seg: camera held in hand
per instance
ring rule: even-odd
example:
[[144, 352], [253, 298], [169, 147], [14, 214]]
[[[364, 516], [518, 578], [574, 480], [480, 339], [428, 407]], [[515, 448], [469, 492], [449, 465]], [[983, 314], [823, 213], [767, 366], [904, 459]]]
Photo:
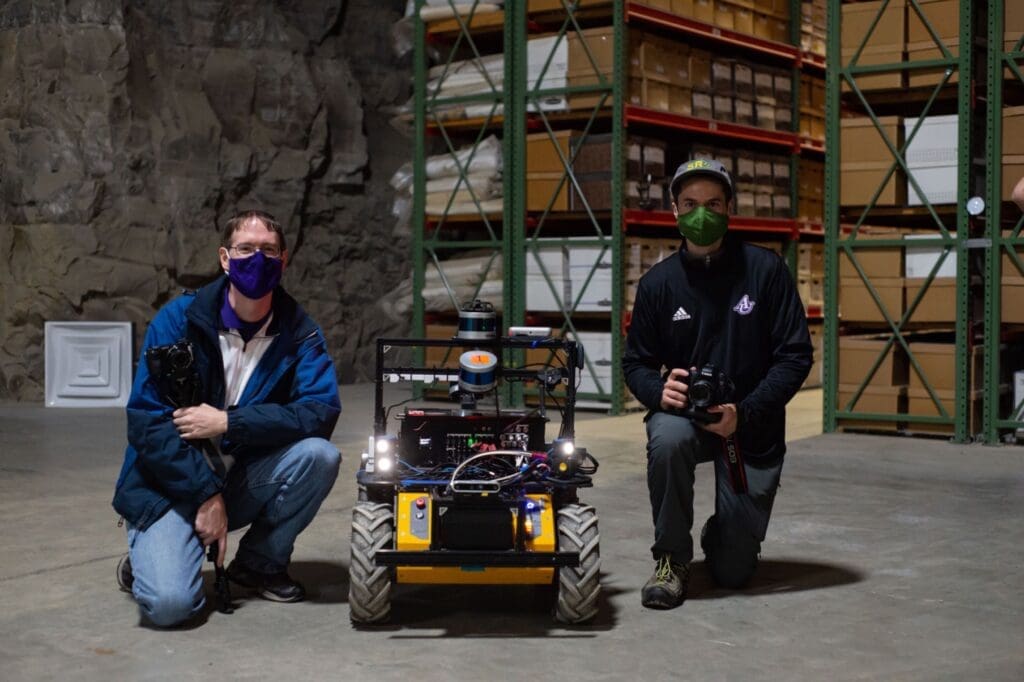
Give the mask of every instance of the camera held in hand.
[[734, 385], [727, 375], [722, 370], [711, 364], [708, 364], [692, 371], [686, 381], [688, 385], [688, 406], [679, 412], [684, 416], [702, 423], [714, 423], [721, 420], [721, 414], [708, 412], [706, 408], [730, 402], [734, 389]]
[[180, 339], [173, 344], [149, 348], [145, 355], [147, 366], [162, 395], [175, 407], [185, 407], [198, 405], [201, 401], [201, 382], [195, 366], [194, 356], [191, 344], [185, 339]]

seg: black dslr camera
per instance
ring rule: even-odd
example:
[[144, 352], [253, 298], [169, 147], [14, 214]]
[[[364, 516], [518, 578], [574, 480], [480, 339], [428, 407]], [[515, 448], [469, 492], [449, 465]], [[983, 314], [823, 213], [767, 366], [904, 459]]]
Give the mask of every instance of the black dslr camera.
[[175, 407], [185, 407], [199, 405], [201, 401], [201, 382], [195, 364], [191, 343], [183, 338], [173, 344], [148, 348], [145, 356], [149, 372], [164, 397]]
[[708, 407], [729, 402], [734, 390], [734, 385], [727, 375], [721, 370], [712, 364], [708, 364], [691, 372], [687, 380], [688, 386], [688, 398], [689, 406], [682, 411], [683, 415], [702, 423], [714, 423], [720, 421], [721, 415], [706, 412]]

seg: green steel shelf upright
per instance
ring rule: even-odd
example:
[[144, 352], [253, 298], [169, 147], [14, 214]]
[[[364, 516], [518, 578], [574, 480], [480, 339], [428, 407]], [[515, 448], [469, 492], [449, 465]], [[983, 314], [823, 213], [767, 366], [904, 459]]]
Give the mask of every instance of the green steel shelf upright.
[[[850, 60], [844, 59], [841, 41], [842, 1], [828, 0], [826, 97], [827, 143], [825, 199], [825, 275], [824, 430], [835, 431], [841, 418], [846, 424], [864, 420], [892, 423], [952, 425], [955, 442], [969, 441], [970, 381], [970, 313], [970, 225], [966, 204], [984, 171], [974, 161], [979, 147], [972, 132], [975, 113], [972, 86], [979, 86], [973, 77], [976, 46], [974, 26], [978, 3], [960, 1], [960, 51], [954, 56], [917, 0], [906, 0], [906, 12], [916, 14], [943, 55], [937, 59], [866, 65], [859, 64], [862, 53], [892, 0], [881, 0], [877, 13]], [[901, 249], [906, 243], [899, 239], [858, 239], [862, 227], [872, 220], [873, 211], [888, 181], [902, 169], [910, 186], [922, 197], [931, 228], [938, 232], [935, 237], [915, 241], [915, 245], [941, 247], [941, 254], [922, 287], [913, 296], [908, 290], [906, 309], [900, 316], [891, 314], [856, 256], [862, 249], [882, 247]], [[952, 253], [956, 256], [955, 392], [953, 413], [947, 410], [908, 343], [908, 324], [943, 263]], [[956, 109], [959, 117], [956, 221], [951, 226], [929, 201], [906, 160], [907, 149], [955, 73], [959, 73], [956, 89]], [[838, 362], [839, 353], [838, 267], [841, 253], [849, 259], [885, 320], [887, 338], [876, 360], [849, 400], [838, 403]], [[840, 119], [843, 83], [852, 90], [852, 102], [870, 118], [892, 156], [892, 162], [870, 200], [844, 235], [841, 219], [840, 162]], [[901, 146], [890, 137], [880, 122], [871, 96], [858, 86], [858, 79], [870, 75], [937, 68], [945, 69], [943, 77], [922, 102], [914, 100], [913, 94], [904, 97], [905, 108], [922, 106], [912, 114], [920, 118]], [[857, 404], [872, 378], [894, 347], [904, 350], [912, 373], [917, 373], [940, 416], [919, 416], [905, 413], [885, 414], [857, 411]]]
[[[544, 35], [555, 38], [550, 53], [533, 57], [543, 62], [539, 73], [528, 74], [526, 2], [506, 3], [506, 21], [514, 24], [512, 45], [508, 49], [516, 66], [514, 99], [509, 99], [515, 120], [511, 129], [511, 164], [517, 200], [510, 208], [512, 241], [510, 276], [505, 279], [512, 292], [511, 323], [525, 324], [527, 313], [527, 264], [533, 259], [561, 310], [554, 316], [561, 332], [579, 335], [577, 309], [593, 282], [602, 258], [612, 256], [611, 303], [608, 319], [595, 323], [610, 334], [613, 358], [622, 356], [623, 279], [622, 256], [623, 245], [622, 202], [624, 171], [624, 141], [623, 109], [626, 51], [624, 0], [610, 1], [614, 55], [612, 74], [605, 73], [597, 61], [591, 40], [577, 16], [575, 2], [563, 2], [564, 18], [550, 26], [554, 31]], [[573, 165], [580, 148], [603, 126], [607, 126], [609, 107], [611, 112], [611, 211], [606, 217], [593, 210]], [[526, 209], [527, 190], [526, 182], [526, 135], [528, 128], [546, 135], [559, 159], [561, 176], [548, 197], [543, 197], [545, 210], [528, 215]], [[599, 248], [598, 257], [577, 291], [573, 288], [569, 299], [541, 258], [542, 249], [560, 245], [574, 248]], [[597, 359], [585, 354], [584, 376], [592, 377], [596, 392], [579, 391], [580, 402], [599, 401], [613, 413], [621, 413], [625, 404], [625, 388], [616, 361], [610, 377], [599, 377]], [[544, 84], [558, 53], [571, 40], [583, 51], [585, 72], [593, 84], [549, 87]], [[583, 96], [593, 98], [594, 104], [573, 110], [572, 125], [583, 127], [572, 139], [567, 154], [555, 136], [566, 125], [544, 110], [542, 102], [551, 97], [573, 98]], [[581, 202], [580, 217], [568, 229], [563, 216], [553, 209], [559, 195], [566, 191]], [[566, 237], [567, 228], [574, 236]]]
[[[504, 209], [500, 219], [484, 209], [480, 198], [468, 180], [469, 170], [482, 142], [492, 133], [501, 133], [503, 157], [508, 158], [511, 127], [515, 119], [506, 115], [513, 64], [505, 59], [501, 84], [491, 77], [485, 65], [485, 56], [472, 29], [480, 1], [475, 0], [467, 14], [454, 13], [457, 30], [429, 42], [438, 52], [443, 69], [438, 81], [443, 84], [459, 61], [468, 60], [486, 82], [486, 91], [475, 94], [442, 97], [440, 85], [435, 92], [428, 92], [430, 61], [427, 53], [428, 27], [419, 17], [426, 0], [417, 0], [414, 45], [414, 97], [413, 272], [413, 305], [412, 334], [424, 336], [426, 315], [423, 293], [428, 271], [434, 270], [446, 289], [452, 305], [450, 311], [453, 317], [466, 301], [477, 297], [489, 272], [500, 266], [507, 272], [511, 253], [508, 223], [514, 188], [509, 173], [503, 174]], [[447, 153], [457, 168], [459, 178], [443, 213], [437, 216], [426, 215], [426, 160], [433, 150], [428, 148], [429, 140], [443, 140], [443, 153]], [[457, 295], [448, 275], [447, 257], [468, 249], [482, 249], [490, 252], [483, 275], [472, 296], [462, 297]], [[448, 119], [444, 114], [446, 107], [482, 105], [488, 109], [481, 118], [467, 120]], [[468, 192], [476, 209], [476, 214], [453, 216], [449, 214], [458, 189]], [[503, 286], [502, 309], [506, 316], [512, 305], [509, 288]], [[511, 25], [506, 24], [501, 34], [505, 45], [512, 43]], [[461, 161], [457, 152], [468, 144], [471, 152]], [[417, 362], [423, 362], [422, 349], [417, 349]]]
[[[1002, 164], [994, 161], [1001, 158], [1003, 147], [1003, 114], [1004, 88], [1024, 86], [1024, 34], [1009, 34], [1005, 21], [1007, 6], [1002, 0], [989, 0], [987, 32], [988, 56], [988, 83], [989, 103], [985, 155], [989, 159], [986, 210], [987, 239], [991, 245], [988, 249], [984, 276], [985, 286], [985, 371], [984, 435], [986, 443], [997, 444], [1000, 438], [1000, 431], [1024, 429], [1024, 419], [1013, 419], [1023, 405], [1017, 403], [1008, 414], [1002, 413], [1000, 389], [1004, 374], [1001, 359], [1003, 328], [1001, 316], [1002, 304], [1002, 270], [1003, 254], [1016, 267], [1018, 276], [1024, 276], [1024, 261], [1021, 256], [1024, 245], [1022, 230], [1024, 216], [1015, 207], [1009, 208], [1004, 204]], [[1007, 69], [1011, 75], [1008, 82], [1003, 76]], [[1011, 226], [1008, 233], [1004, 235], [1004, 226]]]

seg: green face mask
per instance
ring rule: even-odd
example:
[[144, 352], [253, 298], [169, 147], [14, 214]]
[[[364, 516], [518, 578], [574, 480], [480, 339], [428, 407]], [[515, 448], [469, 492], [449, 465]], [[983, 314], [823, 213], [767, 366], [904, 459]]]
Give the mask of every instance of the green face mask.
[[728, 228], [728, 216], [708, 209], [701, 205], [685, 214], [677, 216], [677, 226], [682, 236], [697, 246], [709, 246], [724, 236]]

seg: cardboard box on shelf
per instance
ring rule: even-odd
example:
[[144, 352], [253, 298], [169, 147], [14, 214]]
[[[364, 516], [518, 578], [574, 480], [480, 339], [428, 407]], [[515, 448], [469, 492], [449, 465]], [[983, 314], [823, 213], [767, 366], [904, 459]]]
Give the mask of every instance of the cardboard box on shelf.
[[[905, 87], [906, 81], [905, 70], [896, 70], [888, 72], [855, 75], [854, 80], [860, 90], [866, 92], [881, 90], [898, 89]], [[857, 62], [857, 66], [875, 66], [887, 64], [898, 64], [904, 61], [904, 51], [902, 45], [892, 48], [866, 48], [861, 54]], [[849, 66], [856, 50], [842, 50], [842, 63], [844, 67]], [[842, 92], [848, 92], [853, 91], [848, 82], [843, 77], [842, 82]]]
[[777, 103], [774, 94], [774, 79], [775, 73], [774, 69], [766, 69], [755, 65], [753, 73], [755, 98], [759, 101], [773, 106]]
[[1024, 298], [1024, 278], [1002, 279], [1001, 288], [1001, 320], [1003, 324], [1024, 324], [1024, 307], [1021, 303]]
[[776, 106], [774, 117], [775, 123], [775, 129], [782, 131], [793, 131], [792, 109], [788, 106]]
[[753, 13], [753, 24], [754, 26], [753, 35], [766, 40], [770, 40], [772, 36], [772, 29], [771, 22], [773, 18], [768, 14], [764, 12], [755, 10]]
[[840, 158], [843, 165], [850, 163], [891, 163], [895, 158], [882, 136], [883, 132], [890, 142], [897, 150], [903, 145], [904, 131], [901, 116], [884, 116], [878, 118], [879, 127], [869, 117], [841, 118], [840, 123], [841, 132], [840, 139]]
[[[910, 323], [945, 323], [952, 324], [956, 322], [956, 278], [935, 278], [924, 290], [920, 301], [909, 318]], [[905, 304], [908, 308], [926, 285], [928, 279], [908, 278], [905, 281], [906, 290], [905, 297]]]
[[838, 383], [856, 386], [863, 382], [871, 369], [884, 351], [884, 356], [868, 382], [868, 386], [881, 387], [906, 386], [908, 378], [908, 366], [906, 356], [898, 342], [888, 344], [889, 335], [862, 335], [842, 336], [838, 337]]
[[[956, 387], [956, 344], [952, 341], [945, 343], [915, 341], [911, 339], [908, 345], [911, 353], [933, 389], [953, 391]], [[972, 349], [972, 360], [970, 364], [970, 386], [974, 389], [980, 389], [983, 384], [983, 373], [984, 347], [977, 346]], [[925, 389], [925, 383], [908, 359], [909, 388], [914, 389]]]
[[570, 157], [570, 147], [572, 138], [579, 135], [579, 131], [571, 130], [557, 130], [554, 135], [554, 139], [546, 132], [531, 134], [526, 136], [526, 156], [528, 173], [544, 172], [559, 172], [564, 171], [565, 165], [562, 160], [563, 155], [567, 161]]
[[756, 121], [753, 102], [745, 98], [737, 97], [734, 101], [734, 114], [735, 122], [741, 124], [751, 126], [756, 125]]
[[[1013, 405], [1010, 418], [1020, 422], [1024, 422], [1024, 370], [1013, 372], [1013, 384], [1012, 395]], [[1024, 435], [1024, 429], [1017, 429], [1017, 435], [1020, 436]]]
[[718, 121], [735, 122], [734, 103], [733, 96], [728, 94], [717, 94], [713, 96], [713, 118]]
[[[952, 72], [949, 78], [945, 80], [946, 85], [953, 85], [959, 82], [958, 66], [954, 64], [950, 66], [940, 66], [925, 68], [915, 68], [908, 71], [907, 76], [908, 87], [933, 87], [943, 82], [946, 70], [951, 68]], [[907, 43], [907, 62], [919, 62], [944, 59], [945, 57], [942, 52], [932, 40], [927, 42]], [[959, 51], [959, 40], [953, 40], [945, 44], [946, 48], [952, 53], [952, 57], [956, 58]]]
[[714, 12], [714, 25], [720, 28], [731, 30], [735, 30], [735, 15], [733, 6], [729, 3], [722, 0], [716, 0]]
[[[906, 23], [906, 9], [904, 0], [876, 0], [869, 2], [842, 4], [841, 30], [841, 48], [845, 51], [858, 49], [867, 37], [866, 48], [883, 48], [895, 51], [902, 51], [905, 39]], [[874, 23], [874, 30], [868, 34]]]
[[528, 211], [545, 211], [550, 206], [550, 211], [570, 211], [570, 183], [567, 178], [563, 183], [564, 171], [528, 171], [526, 175], [526, 206]]
[[[427, 367], [458, 367], [461, 349], [436, 347], [426, 347], [424, 351], [424, 359]], [[455, 337], [458, 331], [458, 325], [433, 323], [427, 323], [425, 327], [425, 336], [429, 339], [451, 339]]]
[[643, 105], [648, 108], [663, 111], [671, 111], [671, 105], [670, 92], [675, 88], [671, 84], [662, 81], [645, 78], [643, 82], [644, 92], [643, 101]]
[[[912, 416], [935, 417], [944, 416], [929, 392], [923, 388], [909, 388], [908, 393], [907, 415]], [[944, 435], [954, 433], [954, 424], [940, 424], [916, 422], [908, 419], [906, 427], [907, 432], [915, 433]], [[973, 434], [979, 431], [982, 417], [981, 413], [983, 405], [981, 391], [976, 391], [971, 394], [969, 405], [968, 424], [968, 433]], [[956, 411], [955, 390], [948, 390], [936, 391], [936, 396], [945, 411], [945, 416], [952, 420], [956, 418]]]
[[[527, 0], [527, 10], [529, 13], [546, 11], [557, 11], [564, 12], [564, 6], [562, 0]], [[576, 5], [580, 8], [596, 7], [611, 4], [611, 0], [577, 0]]]
[[703, 22], [711, 25], [715, 24], [715, 0], [693, 0], [692, 18], [696, 21]]
[[[632, 136], [627, 137], [624, 151], [626, 159], [626, 176], [630, 178], [639, 178], [649, 174], [658, 179], [666, 174], [665, 163], [666, 143], [662, 140]], [[576, 154], [573, 164], [574, 172], [582, 174], [605, 172], [612, 166], [613, 152], [611, 132], [603, 134], [590, 134], [586, 138], [574, 137], [572, 144]]]
[[753, 67], [749, 63], [737, 62], [733, 66], [733, 76], [734, 90], [736, 94], [750, 100], [755, 98]]
[[[915, 242], [940, 237], [938, 233], [931, 234], [920, 233], [903, 235], [903, 239], [908, 242], [905, 252], [905, 277], [910, 278], [927, 278], [945, 252], [945, 257], [936, 273], [936, 277], [945, 278], [955, 278], [957, 273], [957, 254], [955, 244], [948, 247], [938, 244], [923, 246], [910, 246]], [[950, 233], [953, 238], [956, 233]]]
[[788, 19], [784, 19], [773, 17], [769, 19], [770, 40], [781, 43], [789, 43], [789, 34], [790, 24]]
[[791, 75], [785, 72], [777, 71], [773, 75], [774, 95], [778, 105], [782, 106], [791, 105], [793, 102], [793, 83]]
[[[856, 246], [851, 249], [862, 270], [868, 278], [889, 278], [903, 275], [904, 270], [903, 263], [904, 251], [901, 247], [895, 246], [871, 247], [870, 241], [898, 239], [900, 235], [897, 230], [888, 230], [875, 233], [859, 233], [855, 239], [845, 239], [839, 242], [865, 246]], [[845, 249], [841, 249], [838, 255], [840, 279], [860, 279], [858, 272], [846, 254]]]
[[688, 116], [692, 115], [692, 92], [690, 88], [686, 88], [674, 86], [670, 86], [669, 95], [669, 111], [674, 114], [684, 116]]
[[[925, 16], [932, 28], [948, 47], [949, 40], [959, 38], [960, 16], [959, 0], [918, 0], [918, 6]], [[908, 6], [906, 10], [907, 22], [907, 43], [928, 42], [935, 45], [932, 35], [919, 15], [912, 6]]]
[[712, 98], [711, 94], [700, 92], [695, 89], [692, 93], [692, 116], [699, 118], [711, 119], [713, 115]]
[[712, 91], [717, 94], [733, 94], [734, 88], [733, 68], [734, 60], [724, 57], [713, 57], [711, 60], [711, 77]]
[[[841, 411], [849, 411], [855, 414], [871, 414], [894, 415], [904, 414], [906, 410], [906, 388], [902, 386], [866, 386], [855, 402], [851, 403], [860, 384], [839, 384], [838, 389], [837, 409]], [[846, 430], [861, 430], [894, 432], [902, 428], [898, 421], [882, 421], [846, 418], [838, 421], [839, 425]]]
[[688, 17], [693, 15], [695, 0], [671, 0], [671, 12], [680, 16]]
[[[1004, 281], [1024, 278], [1024, 272], [1017, 265], [1004, 246], [1001, 259], [1001, 279]], [[1024, 246], [1019, 246], [1014, 249], [1019, 259], [1024, 263]], [[1009, 238], [1009, 232], [1005, 231], [1003, 237]]]
[[734, 30], [741, 33], [753, 35], [754, 31], [754, 23], [753, 10], [745, 7], [737, 6], [734, 10]]
[[[852, 206], [866, 206], [878, 189], [891, 164], [887, 163], [856, 163], [848, 164], [844, 162], [841, 169], [840, 197], [841, 205]], [[902, 206], [906, 204], [906, 181], [901, 170], [892, 174], [875, 202], [875, 206]]]
[[690, 51], [690, 75], [691, 85], [694, 90], [709, 92], [711, 88], [711, 54], [707, 51], [695, 48]]
[[[839, 281], [839, 313], [843, 323], [856, 322], [868, 322], [885, 323], [886, 319], [861, 278], [846, 278]], [[901, 277], [874, 277], [869, 280], [877, 293], [890, 318], [895, 322], [901, 318], [904, 311], [904, 283]]]

